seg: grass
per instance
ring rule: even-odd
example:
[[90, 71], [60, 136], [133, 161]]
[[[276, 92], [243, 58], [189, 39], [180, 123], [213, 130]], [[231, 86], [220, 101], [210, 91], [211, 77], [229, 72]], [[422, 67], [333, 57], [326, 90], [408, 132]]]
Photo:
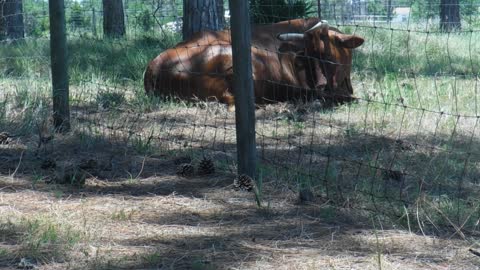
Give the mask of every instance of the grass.
[[27, 256], [33, 259], [41, 261], [48, 260], [63, 260], [66, 255], [79, 241], [81, 238], [80, 233], [74, 231], [70, 228], [62, 225], [56, 224], [48, 220], [42, 219], [36, 219], [32, 220], [22, 220], [25, 232], [21, 240], [21, 252], [22, 256]]
[[[361, 27], [355, 28], [349, 27], [345, 28], [346, 32], [353, 33], [367, 38], [365, 43], [355, 56], [354, 63], [354, 68], [361, 71], [365, 74], [376, 77], [391, 73], [400, 74], [405, 74], [409, 76], [443, 76], [453, 75], [462, 76], [474, 76], [478, 75], [480, 59], [479, 57], [480, 47], [479, 43], [480, 35], [478, 31], [446, 34], [441, 33], [408, 32], [405, 30], [393, 30], [370, 27]], [[372, 73], [365, 72], [365, 68]]]
[[[166, 48], [170, 47], [178, 41], [178, 37], [173, 34], [170, 36], [162, 36], [158, 37], [146, 36], [131, 40], [104, 40], [89, 38], [71, 38], [68, 43], [69, 60], [69, 70], [70, 80], [72, 84], [79, 84], [83, 82], [91, 82], [93, 74], [104, 82], [121, 83], [128, 81], [138, 81], [143, 79], [143, 72], [145, 68], [145, 64], [160, 52]], [[0, 73], [7, 77], [20, 78], [30, 77], [37, 78], [48, 78], [50, 75], [49, 65], [50, 59], [49, 44], [49, 40], [45, 39], [29, 39], [24, 42], [19, 43], [9, 44], [0, 48], [0, 57], [7, 60], [0, 63]]]
[[129, 211], [131, 212], [126, 211], [123, 209], [122, 209], [118, 211], [113, 213], [112, 215], [112, 219], [115, 220], [122, 221], [131, 220], [134, 213], [134, 211]]
[[[35, 217], [25, 217], [18, 220], [10, 220], [2, 218], [0, 229], [3, 240], [13, 245], [17, 246], [16, 251], [10, 257], [27, 258], [35, 262], [47, 262], [52, 260], [57, 261], [64, 261], [68, 259], [68, 255], [74, 248], [78, 244], [83, 240], [81, 233], [73, 229], [68, 225], [59, 223], [55, 221], [50, 217], [44, 216], [39, 216]], [[2, 249], [2, 253], [6, 255], [10, 252], [6, 249]]]
[[[409, 249], [434, 258], [439, 246], [421, 243], [419, 235], [430, 241], [436, 237], [459, 246], [479, 244], [472, 239], [478, 232], [479, 185], [478, 77], [479, 37], [477, 32], [458, 34], [431, 34], [360, 27], [345, 30], [364, 36], [367, 41], [355, 54], [352, 78], [358, 102], [331, 108], [316, 104], [283, 104], [267, 105], [257, 109], [257, 145], [261, 159], [258, 165], [261, 176], [257, 195], [233, 193], [230, 188], [236, 164], [234, 114], [227, 112], [224, 106], [213, 103], [189, 103], [148, 97], [143, 91], [142, 74], [148, 60], [174, 43], [175, 37], [142, 37], [124, 40], [73, 39], [69, 40], [71, 85], [72, 133], [57, 136], [40, 151], [36, 151], [40, 128], [51, 132], [50, 113], [51, 99], [48, 63], [48, 41], [30, 40], [0, 47], [0, 72], [5, 75], [0, 80], [0, 130], [19, 136], [14, 144], [0, 145], [0, 173], [10, 179], [0, 186], [0, 198], [9, 205], [21, 204], [23, 210], [3, 209], [0, 202], [0, 214], [9, 213], [16, 218], [1, 221], [0, 255], [9, 258], [7, 265], [21, 257], [32, 258], [48, 265], [58, 263], [93, 269], [155, 267], [199, 269], [217, 269], [230, 263], [239, 268], [279, 268], [296, 265], [312, 269], [350, 264], [341, 258], [363, 250], [365, 255], [359, 263], [375, 269], [396, 269], [405, 262], [390, 254], [403, 254], [412, 269], [422, 267], [407, 258], [417, 257]], [[84, 169], [87, 178], [83, 187], [66, 187], [48, 182], [58, 168], [42, 169], [39, 160], [45, 158], [80, 165], [84, 159], [94, 159], [97, 165]], [[217, 166], [216, 175], [199, 178], [178, 178], [173, 160], [182, 155], [191, 156], [195, 162], [205, 155], [212, 156]], [[309, 189], [315, 195], [312, 202], [298, 206], [298, 191]], [[471, 262], [442, 249], [450, 264], [461, 267], [462, 259], [469, 267]], [[370, 228], [367, 236], [348, 236], [347, 228]], [[286, 246], [296, 246], [305, 262], [294, 261]], [[323, 233], [324, 228], [340, 227], [341, 240], [336, 240], [336, 232]], [[254, 211], [256, 199], [264, 207]], [[41, 210], [52, 215], [31, 215]], [[280, 251], [282, 258], [268, 255]], [[36, 198], [40, 204], [32, 203], [29, 196]], [[17, 175], [9, 175], [18, 168]], [[394, 229], [404, 230], [389, 234]]]

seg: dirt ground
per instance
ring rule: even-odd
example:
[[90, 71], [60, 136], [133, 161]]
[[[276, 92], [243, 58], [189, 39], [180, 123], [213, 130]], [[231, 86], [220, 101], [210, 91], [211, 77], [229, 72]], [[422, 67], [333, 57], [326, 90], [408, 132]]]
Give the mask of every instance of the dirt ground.
[[[425, 147], [435, 144], [416, 136], [412, 147], [398, 147], [398, 138], [392, 135], [364, 138], [351, 129], [355, 136], [340, 135], [344, 126], [335, 129], [333, 114], [310, 115], [312, 121], [287, 122], [283, 119], [272, 121], [278, 115], [268, 116], [259, 125], [261, 155], [267, 160], [273, 161], [277, 167], [263, 167], [273, 172], [262, 184], [262, 207], [257, 206], [254, 193], [238, 190], [234, 186], [234, 133], [232, 115], [221, 112], [215, 117], [209, 117], [205, 111], [198, 109], [175, 108], [170, 111], [165, 110], [141, 117], [134, 113], [124, 117], [102, 112], [74, 111], [80, 128], [68, 136], [56, 135], [52, 142], [37, 146], [40, 135], [15, 137], [7, 144], [0, 145], [0, 269], [294, 269], [480, 269], [480, 258], [469, 250], [479, 250], [475, 232], [465, 236], [462, 229], [447, 227], [453, 223], [446, 218], [440, 224], [449, 228], [435, 228], [423, 234], [417, 217], [404, 217], [390, 221], [385, 214], [364, 209], [369, 196], [354, 196], [361, 184], [369, 187], [363, 191], [377, 190], [375, 182], [368, 180], [370, 168], [387, 168], [390, 160], [410, 162], [405, 164], [412, 172], [404, 178], [405, 186], [376, 176], [381, 190], [390, 188], [395, 197], [407, 190], [412, 203], [416, 200], [413, 191], [418, 179], [411, 177], [428, 165], [434, 169], [436, 163], [420, 163]], [[283, 181], [300, 173], [282, 172], [281, 168], [290, 167], [299, 171], [307, 170], [323, 176], [328, 172], [326, 153], [337, 155], [339, 171], [335, 177], [323, 177], [334, 184], [325, 186], [344, 188], [342, 205], [333, 202], [320, 192], [301, 204], [295, 183]], [[179, 157], [191, 154], [197, 166], [200, 156], [206, 153], [213, 157], [216, 173], [205, 176], [184, 177], [177, 174]], [[478, 175], [476, 169], [464, 177], [462, 172], [465, 162], [459, 158], [460, 165], [443, 162], [438, 164], [472, 182], [464, 190], [474, 197], [478, 189], [473, 180]], [[78, 186], [64, 185], [59, 180], [78, 178], [86, 181]], [[375, 153], [386, 160], [385, 164], [371, 164], [369, 153]], [[466, 221], [479, 210], [474, 201], [468, 205]], [[339, 163], [342, 159], [368, 162], [355, 166], [347, 162]], [[435, 187], [440, 190], [451, 188], [453, 181]], [[149, 149], [165, 149], [160, 153], [149, 153]], [[304, 148], [312, 150], [306, 160]], [[76, 168], [73, 173], [65, 173], [70, 166]], [[469, 144], [469, 149], [476, 149], [480, 144]], [[408, 213], [420, 213], [411, 210], [415, 205], [411, 204]], [[153, 132], [144, 128], [149, 122]], [[390, 201], [383, 199], [376, 206]], [[151, 138], [157, 143], [149, 146]], [[472, 153], [470, 161], [477, 161]], [[477, 228], [477, 223], [467, 228]]]
[[4, 250], [4, 258], [0, 258], [0, 269], [17, 268], [25, 247], [25, 231], [22, 232], [22, 223], [37, 220], [48, 222], [59, 230], [77, 232], [79, 236], [74, 245], [60, 248], [59, 255], [42, 249], [44, 255], [38, 256], [33, 265], [39, 269], [479, 269], [480, 259], [469, 252], [470, 245], [456, 236], [450, 237], [425, 236], [393, 228], [383, 228], [381, 222], [357, 218], [357, 210], [333, 208], [319, 199], [300, 205], [296, 194], [287, 188], [271, 183], [265, 183], [263, 208], [256, 207], [253, 193], [233, 189], [231, 174], [217, 173], [211, 176], [186, 178], [178, 176], [166, 166], [172, 160], [164, 160], [163, 173], [156, 176], [112, 182], [90, 177], [82, 190], [38, 182], [34, 185], [20, 176], [1, 176], [0, 181], [0, 250]]

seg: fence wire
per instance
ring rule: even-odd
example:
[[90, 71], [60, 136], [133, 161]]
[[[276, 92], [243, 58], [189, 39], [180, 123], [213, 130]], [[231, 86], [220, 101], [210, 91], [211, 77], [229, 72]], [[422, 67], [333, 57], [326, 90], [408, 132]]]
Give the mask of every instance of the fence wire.
[[[479, 204], [480, 154], [478, 97], [480, 61], [480, 30], [475, 12], [462, 14], [462, 28], [451, 32], [440, 30], [438, 14], [416, 19], [414, 12], [425, 10], [427, 6], [412, 3], [393, 5], [391, 13], [372, 8], [371, 3], [385, 7], [388, 1], [321, 1], [320, 15], [343, 32], [362, 36], [366, 42], [353, 53], [352, 77], [355, 102], [331, 107], [321, 100], [259, 105], [256, 111], [259, 173], [264, 184], [295, 190], [311, 190], [322, 203], [388, 218], [392, 223], [412, 226], [423, 233], [444, 233], [476, 235], [480, 218]], [[181, 40], [181, 1], [125, 1], [127, 35], [122, 39], [103, 38], [101, 1], [91, 1], [69, 2], [66, 7], [70, 61], [72, 126], [74, 130], [70, 135], [56, 136], [50, 143], [41, 141], [53, 133], [49, 118], [51, 101], [49, 61], [48, 28], [42, 26], [49, 14], [46, 2], [39, 1], [24, 7], [26, 36], [24, 40], [3, 41], [0, 50], [2, 80], [0, 127], [12, 134], [15, 142], [1, 148], [4, 154], [3, 173], [11, 173], [17, 163], [5, 157], [31, 148], [30, 160], [19, 170], [26, 175], [34, 175], [48, 158], [76, 163], [93, 158], [100, 165], [88, 171], [91, 176], [109, 181], [134, 176], [149, 177], [174, 174], [177, 169], [172, 161], [187, 155], [197, 161], [207, 156], [213, 159], [220, 173], [233, 178], [236, 160], [235, 118], [222, 103], [201, 101], [193, 102], [173, 98], [165, 100], [147, 96], [143, 89], [143, 71], [150, 60]], [[478, 2], [463, 3], [462, 10], [478, 9]], [[280, 82], [270, 82], [282, 89], [285, 85]], [[312, 17], [320, 12], [313, 6]], [[269, 51], [274, 55], [281, 55], [280, 51]]]

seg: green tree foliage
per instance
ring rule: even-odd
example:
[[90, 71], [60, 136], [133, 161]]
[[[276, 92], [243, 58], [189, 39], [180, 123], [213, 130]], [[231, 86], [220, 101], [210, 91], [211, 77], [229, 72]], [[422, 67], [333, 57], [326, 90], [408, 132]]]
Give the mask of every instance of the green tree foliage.
[[[412, 10], [412, 18], [417, 20], [434, 18], [439, 16], [440, 12], [440, 0], [417, 0], [415, 1], [404, 1], [405, 6], [411, 6]], [[460, 9], [460, 13], [463, 19], [470, 20], [466, 17], [475, 17], [480, 15], [480, 0], [459, 0]]]
[[84, 11], [81, 4], [79, 2], [75, 2], [71, 5], [70, 10], [70, 15], [68, 19], [69, 24], [75, 29], [81, 28], [85, 26], [87, 21], [84, 15]]
[[[347, 16], [348, 15], [352, 12], [356, 12], [357, 15], [359, 11], [353, 11], [352, 8], [352, 4], [351, 0], [322, 0], [321, 5], [322, 19], [331, 20], [336, 20], [336, 18], [340, 15], [344, 16], [343, 15]], [[315, 3], [316, 6], [316, 0], [314, 3]]]
[[250, 11], [252, 18], [252, 23], [273, 23], [290, 19], [303, 18], [316, 15], [311, 1], [301, 0], [250, 0]]
[[153, 15], [150, 10], [144, 9], [136, 16], [136, 22], [137, 26], [141, 27], [143, 31], [150, 31], [154, 24], [154, 20]]
[[49, 28], [48, 5], [47, 0], [24, 0], [23, 2], [24, 6], [24, 10], [25, 14], [24, 15], [25, 31], [27, 36], [39, 37], [48, 35]]
[[411, 6], [411, 14], [412, 18], [417, 20], [422, 19], [430, 19], [439, 16], [439, 11], [440, 1], [438, 0], [421, 0], [417, 1], [414, 1]]
[[386, 2], [388, 1], [382, 1], [377, 0], [373, 1], [369, 1], [367, 4], [367, 10], [369, 14], [382, 15], [386, 15], [387, 13], [387, 9]]

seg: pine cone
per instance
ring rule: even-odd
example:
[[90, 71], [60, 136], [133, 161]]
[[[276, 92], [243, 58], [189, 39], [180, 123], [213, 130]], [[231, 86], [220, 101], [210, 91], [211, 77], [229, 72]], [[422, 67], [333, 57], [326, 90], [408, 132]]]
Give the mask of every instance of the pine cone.
[[249, 191], [253, 190], [255, 183], [253, 179], [247, 175], [243, 174], [234, 179], [234, 188]]
[[94, 159], [82, 159], [79, 165], [80, 168], [85, 170], [92, 169], [96, 168], [97, 166], [98, 165], [96, 160]]
[[395, 141], [395, 148], [398, 150], [410, 151], [414, 149], [414, 146], [411, 144], [407, 142], [403, 141], [399, 139]]
[[46, 169], [55, 168], [56, 167], [56, 163], [55, 160], [48, 158], [44, 160], [43, 160], [40, 165], [40, 166], [42, 169]]
[[194, 166], [190, 163], [182, 163], [184, 164], [180, 164], [177, 169], [177, 175], [179, 175], [185, 177], [190, 177], [194, 175]]
[[384, 181], [385, 180], [393, 180], [397, 182], [399, 182], [403, 181], [405, 175], [403, 172], [394, 170], [387, 170], [382, 172]]
[[11, 137], [9, 133], [5, 132], [1, 132], [0, 135], [0, 144], [8, 144], [10, 141], [10, 137]]
[[79, 168], [79, 167], [73, 164], [69, 163], [64, 163], [57, 166], [56, 167], [55, 177], [54, 179], [57, 184], [69, 184], [74, 186], [78, 186], [80, 187], [84, 185], [87, 177], [87, 173]]
[[299, 200], [301, 203], [308, 202], [312, 202], [316, 199], [315, 198], [314, 194], [310, 188], [301, 188], [299, 191]]
[[191, 157], [187, 156], [183, 156], [175, 158], [173, 162], [174, 162], [175, 165], [179, 165], [187, 163], [191, 163], [192, 161]]
[[215, 167], [213, 162], [210, 158], [204, 157], [200, 162], [198, 166], [198, 170], [197, 171], [198, 175], [206, 175], [213, 174], [215, 171]]

